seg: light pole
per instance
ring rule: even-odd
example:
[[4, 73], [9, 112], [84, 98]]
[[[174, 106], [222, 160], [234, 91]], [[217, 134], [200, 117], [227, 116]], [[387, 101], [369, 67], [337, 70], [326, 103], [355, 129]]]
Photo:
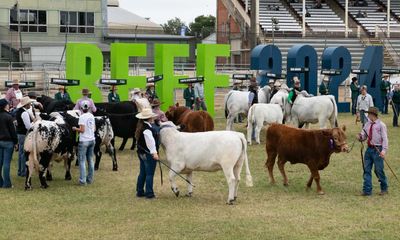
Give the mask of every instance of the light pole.
[[272, 30], [272, 41], [274, 46], [274, 33], [275, 29], [277, 31], [280, 29], [278, 25], [279, 25], [279, 20], [277, 18], [273, 17], [271, 18]]

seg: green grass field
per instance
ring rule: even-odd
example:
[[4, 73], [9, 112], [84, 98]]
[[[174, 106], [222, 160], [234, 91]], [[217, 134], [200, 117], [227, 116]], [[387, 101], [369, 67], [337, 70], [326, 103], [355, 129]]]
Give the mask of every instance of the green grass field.
[[[249, 146], [248, 153], [254, 187], [246, 187], [243, 180], [240, 185], [238, 200], [234, 206], [226, 206], [228, 187], [222, 172], [210, 173], [194, 173], [193, 179], [195, 186], [193, 198], [175, 197], [166, 178], [168, 169], [164, 168], [164, 186], [160, 185], [160, 175], [157, 167], [155, 179], [156, 200], [139, 199], [135, 197], [135, 186], [138, 173], [138, 160], [135, 152], [128, 150], [118, 152], [119, 172], [111, 171], [111, 159], [104, 155], [100, 170], [96, 172], [94, 184], [86, 187], [77, 186], [79, 172], [77, 166], [72, 169], [73, 181], [64, 181], [63, 164], [54, 164], [53, 182], [49, 182], [50, 187], [45, 190], [41, 189], [37, 175], [32, 179], [33, 191], [24, 191], [24, 179], [16, 176], [17, 154], [13, 155], [12, 172], [13, 189], [0, 189], [0, 239], [398, 239], [400, 212], [399, 208], [400, 196], [400, 185], [385, 165], [385, 169], [389, 180], [389, 196], [378, 196], [379, 186], [377, 178], [373, 175], [374, 193], [371, 197], [355, 196], [360, 192], [362, 185], [362, 170], [360, 158], [360, 143], [357, 141], [352, 152], [332, 155], [330, 165], [321, 173], [321, 183], [326, 194], [322, 196], [316, 194], [314, 184], [312, 191], [305, 191], [305, 185], [309, 175], [306, 165], [285, 165], [290, 182], [288, 187], [282, 186], [282, 177], [275, 165], [276, 185], [270, 185], [264, 166], [266, 157], [265, 148], [265, 133], [263, 132], [261, 145]], [[390, 147], [387, 158], [395, 172], [400, 175], [399, 150], [400, 129], [391, 127], [391, 117], [387, 116], [382, 118], [388, 127]], [[348, 143], [352, 143], [360, 128], [354, 124], [354, 118], [349, 114], [340, 114], [338, 123], [347, 125]], [[217, 114], [216, 129], [224, 129], [225, 121], [220, 110]], [[182, 180], [177, 179], [182, 194], [186, 192], [186, 186]], [[245, 124], [235, 124], [236, 130], [245, 132]]]

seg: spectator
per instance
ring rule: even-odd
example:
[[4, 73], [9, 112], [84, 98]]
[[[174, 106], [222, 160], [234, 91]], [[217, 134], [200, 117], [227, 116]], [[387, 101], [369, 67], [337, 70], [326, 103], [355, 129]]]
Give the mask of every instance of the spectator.
[[133, 92], [133, 94], [131, 100], [132, 101], [136, 101], [134, 100], [138, 99], [142, 98], [141, 94], [141, 90], [138, 88], [134, 88], [132, 92]]
[[20, 90], [19, 85], [19, 81], [18, 79], [14, 79], [12, 82], [12, 87], [7, 90], [5, 98], [9, 103], [9, 106], [11, 110], [15, 110], [20, 101], [23, 97], [23, 92]]
[[82, 102], [84, 101], [88, 101], [89, 103], [89, 108], [88, 110], [90, 113], [94, 113], [98, 110], [97, 109], [92, 99], [89, 98], [89, 90], [87, 88], [83, 88], [85, 89], [82, 89], [82, 98], [78, 100], [74, 108], [74, 110], [81, 110], [82, 112]]
[[322, 95], [328, 95], [329, 93], [328, 85], [329, 81], [329, 77], [325, 76], [322, 81], [319, 87], [319, 93]]
[[356, 15], [356, 18], [364, 18], [364, 14], [360, 11], [362, 10], [359, 10]]
[[155, 84], [153, 83], [147, 83], [146, 88], [145, 96], [147, 97], [150, 103], [155, 99], [159, 98], [158, 97], [156, 94], [155, 89]]
[[360, 86], [358, 84], [358, 79], [355, 77], [352, 78], [352, 83], [350, 85], [351, 90], [352, 106], [352, 115], [356, 114], [357, 110], [357, 100], [358, 96], [360, 93]]
[[[94, 164], [93, 160], [95, 140], [95, 122], [93, 114], [89, 111], [92, 106], [90, 100], [83, 100], [79, 102], [81, 110], [83, 114], [79, 118], [79, 123], [78, 121], [79, 128], [73, 126], [71, 130], [79, 132], [78, 156], [80, 172], [79, 183], [82, 186], [93, 183], [94, 179]], [[86, 177], [86, 161], [88, 165], [88, 173]]]
[[197, 82], [199, 83], [195, 83], [194, 89], [195, 101], [195, 108], [196, 110], [200, 110], [200, 108], [205, 111], [207, 111], [207, 107], [206, 106], [204, 96], [205, 98], [204, 91], [204, 86], [203, 82]]
[[361, 94], [358, 96], [357, 101], [357, 114], [360, 118], [363, 127], [368, 120], [367, 117], [367, 112], [369, 108], [374, 106], [373, 100], [371, 95], [367, 93], [367, 86], [365, 85], [364, 84], [361, 88]]
[[398, 119], [400, 107], [400, 89], [399, 84], [395, 84], [397, 85], [394, 85], [394, 89], [391, 92], [389, 96], [390, 102], [392, 106], [393, 110], [393, 127], [398, 127]]
[[9, 113], [9, 104], [7, 100], [3, 98], [4, 99], [0, 99], [0, 188], [13, 188], [10, 177], [10, 165], [12, 158], [14, 145], [18, 143], [17, 136], [12, 117]]
[[193, 83], [189, 83], [187, 88], [184, 91], [185, 106], [190, 109], [193, 110], [194, 108], [194, 102], [195, 98], [194, 91], [192, 84]]
[[301, 84], [299, 78], [296, 76], [293, 77], [294, 85], [294, 86], [290, 91], [288, 96], [288, 100], [289, 104], [293, 104], [295, 101], [299, 92], [301, 92]]
[[108, 102], [111, 103], [116, 103], [120, 102], [120, 98], [118, 93], [117, 92], [117, 87], [114, 85], [113, 85], [110, 90], [110, 93], [108, 95]]
[[37, 96], [36, 92], [28, 92], [28, 96], [32, 101], [33, 99], [32, 106], [32, 107], [27, 110], [30, 116], [33, 121], [36, 121], [36, 118], [35, 109], [39, 110], [39, 112], [43, 111], [43, 105], [39, 102], [37, 102]]
[[65, 101], [69, 103], [72, 103], [72, 101], [67, 91], [67, 88], [63, 86], [59, 87], [59, 93], [58, 91], [55, 95], [55, 100], [61, 101]]
[[151, 199], [155, 198], [153, 187], [153, 181], [156, 164], [159, 159], [158, 153], [159, 143], [159, 139], [157, 130], [153, 126], [154, 118], [158, 116], [149, 109], [145, 108], [142, 112], [138, 113], [136, 116], [139, 120], [138, 124], [136, 129], [135, 136], [137, 140], [137, 152], [140, 163], [140, 171], [137, 179], [136, 192], [136, 197], [146, 197], [147, 199]]
[[15, 107], [17, 108], [16, 113], [17, 128], [16, 129], [18, 140], [18, 148], [19, 152], [18, 159], [18, 171], [17, 175], [23, 177], [27, 176], [26, 175], [26, 157], [27, 157], [24, 150], [24, 145], [25, 139], [27, 132], [31, 127], [33, 120], [29, 114], [28, 110], [31, 108], [31, 103], [35, 102], [34, 101], [28, 97], [23, 97], [20, 101], [20, 103]]
[[388, 114], [388, 97], [390, 92], [390, 88], [389, 75], [384, 73], [383, 78], [380, 84], [380, 88], [382, 104], [382, 114]]
[[164, 112], [160, 109], [160, 105], [163, 103], [158, 99], [154, 99], [152, 103], [151, 104], [152, 109], [153, 113], [157, 114], [157, 115], [154, 120], [155, 120], [155, 125], [156, 123], [159, 127], [161, 122], [165, 122], [168, 121], [167, 117], [166, 117]]

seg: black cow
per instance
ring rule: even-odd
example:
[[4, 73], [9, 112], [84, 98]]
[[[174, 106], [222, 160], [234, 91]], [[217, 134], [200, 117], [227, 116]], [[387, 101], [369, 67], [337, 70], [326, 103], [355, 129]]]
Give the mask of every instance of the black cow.
[[138, 112], [136, 105], [130, 101], [126, 101], [118, 103], [96, 103], [97, 111], [94, 116], [108, 116], [110, 120], [115, 136], [123, 138], [123, 141], [120, 146], [119, 150], [123, 150], [129, 137], [133, 139], [133, 141], [130, 149], [134, 151], [136, 142], [135, 135], [136, 128], [138, 120], [135, 116]]
[[63, 111], [72, 110], [75, 105], [71, 101], [61, 100], [56, 100], [50, 97], [43, 95], [40, 96], [36, 98], [37, 101], [42, 104], [43, 108], [43, 111], [48, 114], [55, 112]]

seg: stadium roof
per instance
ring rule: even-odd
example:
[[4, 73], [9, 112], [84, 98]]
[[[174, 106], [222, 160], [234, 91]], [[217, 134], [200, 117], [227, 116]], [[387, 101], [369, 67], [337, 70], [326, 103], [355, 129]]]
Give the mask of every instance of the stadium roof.
[[128, 39], [143, 39], [170, 40], [189, 40], [194, 38], [194, 36], [183, 36], [177, 35], [157, 34], [122, 34], [114, 33], [110, 33], [106, 35], [105, 38], [109, 38]]
[[107, 7], [108, 11], [107, 13], [108, 17], [108, 27], [113, 28], [134, 28], [138, 25], [138, 28], [152, 28], [158, 30], [163, 30], [161, 26], [161, 25], [155, 23], [149, 20], [139, 16], [129, 11], [124, 9], [117, 6], [109, 6]]

